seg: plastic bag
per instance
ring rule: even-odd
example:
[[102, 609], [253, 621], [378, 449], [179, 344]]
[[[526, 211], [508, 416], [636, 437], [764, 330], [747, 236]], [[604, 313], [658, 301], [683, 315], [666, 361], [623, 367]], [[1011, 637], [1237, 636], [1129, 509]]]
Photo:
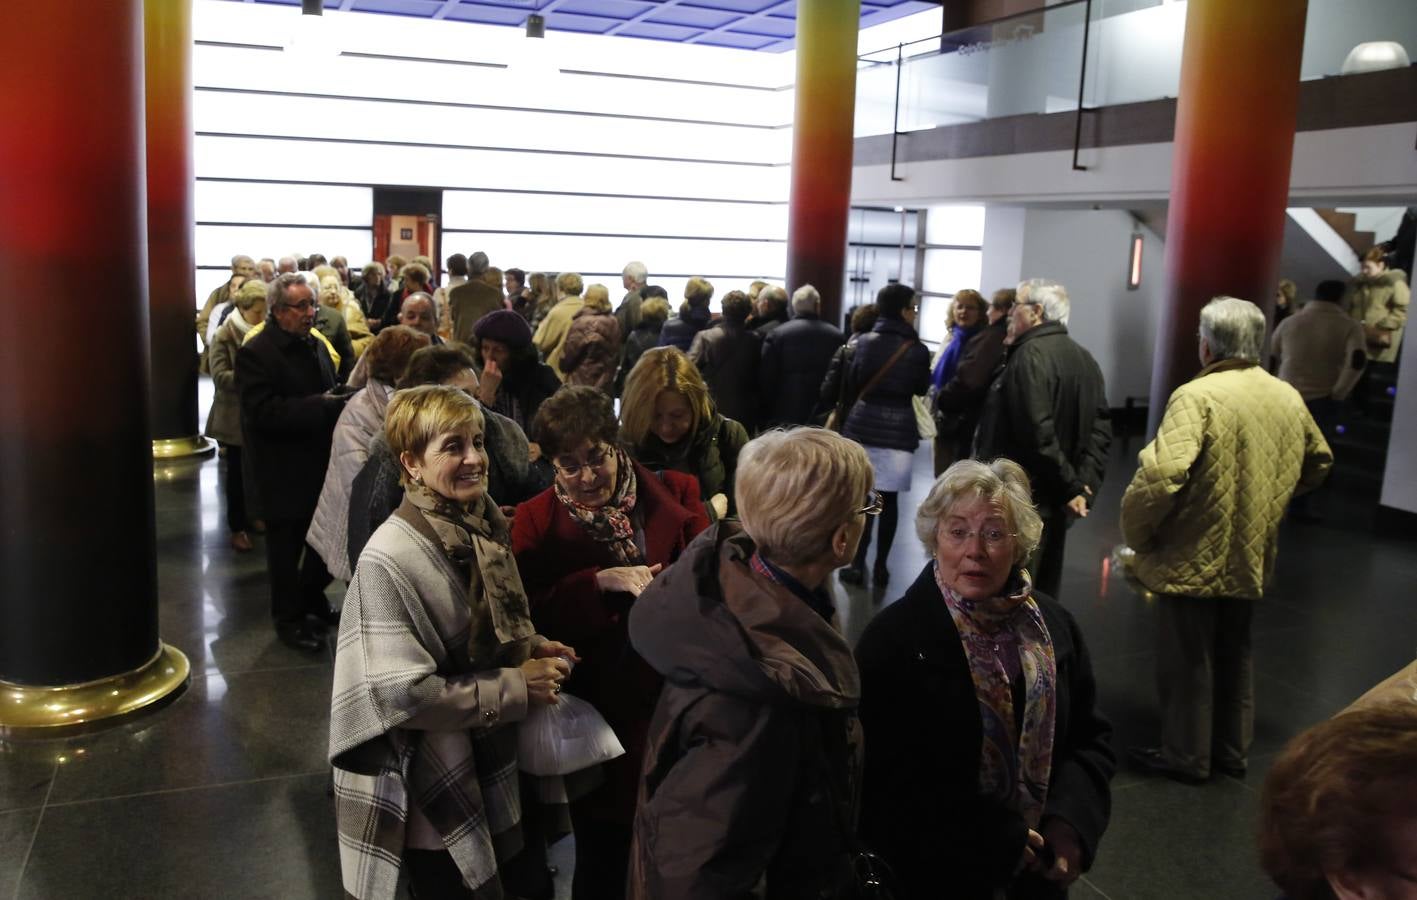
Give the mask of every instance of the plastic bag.
[[519, 728], [518, 764], [522, 771], [539, 776], [566, 775], [621, 756], [625, 750], [611, 728], [598, 711], [588, 702], [572, 695], [562, 693], [557, 704], [533, 706]]

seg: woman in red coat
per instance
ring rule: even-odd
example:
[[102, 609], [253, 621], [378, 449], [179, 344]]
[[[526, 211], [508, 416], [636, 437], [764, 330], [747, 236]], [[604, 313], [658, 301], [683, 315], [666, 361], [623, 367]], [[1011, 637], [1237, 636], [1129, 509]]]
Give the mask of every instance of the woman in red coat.
[[531, 607], [533, 622], [542, 632], [576, 646], [582, 658], [565, 689], [592, 704], [604, 715], [627, 752], [604, 767], [607, 782], [572, 803], [571, 814], [577, 840], [573, 900], [623, 897], [638, 784], [648, 726], [656, 705], [662, 678], [630, 647], [627, 625], [629, 607], [660, 570], [675, 561], [694, 537], [708, 526], [696, 478], [669, 470], [658, 475], [633, 462], [616, 443], [618, 426], [608, 394], [588, 386], [566, 386], [542, 404], [533, 423], [533, 435], [557, 471], [554, 486], [517, 507], [513, 525], [513, 549]]

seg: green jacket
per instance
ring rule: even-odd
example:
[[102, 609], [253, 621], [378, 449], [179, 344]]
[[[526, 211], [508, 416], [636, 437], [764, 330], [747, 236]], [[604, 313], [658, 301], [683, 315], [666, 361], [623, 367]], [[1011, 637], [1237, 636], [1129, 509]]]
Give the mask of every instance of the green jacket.
[[[734, 486], [738, 454], [749, 439], [746, 429], [738, 422], [715, 413], [695, 434], [687, 436], [672, 446], [667, 446], [652, 433], [648, 434], [642, 444], [630, 448], [630, 454], [642, 465], [654, 471], [669, 469], [695, 476], [699, 481], [701, 498], [707, 501], [720, 492], [728, 498], [730, 515], [734, 515]], [[710, 521], [716, 520], [712, 507], [705, 503]]]
[[1172, 394], [1155, 439], [1140, 452], [1136, 472], [1122, 500], [1121, 524], [1125, 540], [1136, 551], [1134, 574], [1151, 590], [1159, 594], [1259, 599], [1274, 570], [1279, 525], [1292, 496], [1319, 486], [1332, 463], [1332, 452], [1296, 390], [1249, 361], [1227, 360], [1212, 364]]

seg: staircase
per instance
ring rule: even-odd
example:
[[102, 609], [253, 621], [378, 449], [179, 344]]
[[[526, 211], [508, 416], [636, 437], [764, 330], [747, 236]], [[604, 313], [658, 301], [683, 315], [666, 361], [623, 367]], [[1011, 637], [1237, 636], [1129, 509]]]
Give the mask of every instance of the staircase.
[[1376, 236], [1374, 232], [1357, 230], [1356, 225], [1357, 216], [1353, 213], [1341, 212], [1335, 209], [1314, 208], [1314, 211], [1338, 233], [1360, 258], [1368, 250], [1375, 245]]
[[1336, 461], [1316, 503], [1324, 515], [1324, 524], [1334, 527], [1373, 529], [1380, 498], [1390, 435], [1396, 389], [1397, 367], [1395, 363], [1370, 363], [1363, 380], [1347, 404], [1334, 433], [1327, 436]]

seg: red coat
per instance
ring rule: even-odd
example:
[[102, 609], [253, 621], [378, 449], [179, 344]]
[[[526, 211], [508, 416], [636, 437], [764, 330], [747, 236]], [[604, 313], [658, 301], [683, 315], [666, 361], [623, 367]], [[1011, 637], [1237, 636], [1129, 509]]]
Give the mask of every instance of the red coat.
[[[595, 581], [597, 571], [619, 565], [612, 553], [575, 522], [550, 488], [518, 506], [513, 522], [513, 549], [538, 633], [574, 646], [582, 660], [565, 686], [567, 691], [593, 704], [607, 720], [626, 749], [626, 754], [606, 765], [607, 783], [582, 800], [590, 815], [628, 826], [632, 824], [647, 732], [658, 698], [662, 678], [632, 649], [628, 636], [628, 612], [633, 598], [624, 592], [602, 593]], [[632, 516], [643, 537], [647, 565], [674, 563], [694, 537], [709, 526], [695, 477], [668, 470], [660, 477], [634, 462], [639, 496]]]

